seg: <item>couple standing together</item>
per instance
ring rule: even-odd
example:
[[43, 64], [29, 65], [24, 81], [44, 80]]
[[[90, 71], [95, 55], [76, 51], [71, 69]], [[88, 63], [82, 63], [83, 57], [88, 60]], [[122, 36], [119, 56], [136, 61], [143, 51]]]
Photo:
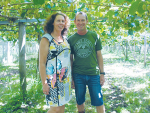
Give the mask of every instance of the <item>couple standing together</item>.
[[40, 51], [39, 58], [39, 64], [40, 74], [42, 82], [43, 88], [43, 92], [46, 96], [46, 101], [50, 108], [47, 113], [64, 113], [65, 109], [65, 105], [69, 102], [72, 96], [71, 93], [71, 87], [75, 89], [76, 99], [78, 111], [80, 113], [85, 113], [84, 106], [86, 90], [86, 84], [88, 87], [91, 99], [91, 105], [96, 106], [97, 113], [105, 113], [103, 101], [103, 96], [101, 90], [101, 86], [103, 86], [105, 81], [104, 75], [105, 75], [103, 64], [103, 58], [101, 52], [102, 47], [100, 37], [94, 32], [87, 30], [86, 26], [88, 22], [87, 14], [83, 12], [77, 12], [75, 16], [74, 22], [77, 28], [77, 32], [71, 36], [67, 39], [65, 36], [69, 27], [69, 18], [65, 14], [61, 13], [56, 13], [52, 15], [45, 21], [44, 30], [45, 34], [42, 37], [39, 50]]

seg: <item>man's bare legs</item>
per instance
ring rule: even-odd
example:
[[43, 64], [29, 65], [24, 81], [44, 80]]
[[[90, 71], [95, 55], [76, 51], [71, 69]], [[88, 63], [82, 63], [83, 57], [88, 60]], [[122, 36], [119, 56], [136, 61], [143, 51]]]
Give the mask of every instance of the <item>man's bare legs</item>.
[[97, 112], [98, 113], [105, 113], [105, 109], [104, 105], [100, 106], [96, 106]]
[[[105, 113], [105, 109], [104, 105], [100, 106], [96, 106], [97, 112], [98, 113]], [[81, 113], [79, 112], [84, 113], [84, 108], [85, 104], [84, 103], [80, 105], [77, 104], [78, 112]]]
[[80, 105], [77, 104], [78, 112], [81, 113], [79, 112], [83, 113], [82, 112], [84, 113], [84, 108], [85, 104], [84, 103]]
[[50, 108], [47, 113], [64, 113], [65, 109], [65, 105], [57, 107], [50, 107]]

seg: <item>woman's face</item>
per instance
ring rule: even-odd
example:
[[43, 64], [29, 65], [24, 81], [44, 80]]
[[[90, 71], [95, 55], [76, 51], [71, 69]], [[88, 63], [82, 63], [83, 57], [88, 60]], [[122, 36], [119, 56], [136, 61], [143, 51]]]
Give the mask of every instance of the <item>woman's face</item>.
[[59, 31], [61, 32], [64, 28], [65, 24], [65, 20], [64, 16], [60, 15], [57, 15], [55, 19], [53, 24], [54, 26], [54, 30]]

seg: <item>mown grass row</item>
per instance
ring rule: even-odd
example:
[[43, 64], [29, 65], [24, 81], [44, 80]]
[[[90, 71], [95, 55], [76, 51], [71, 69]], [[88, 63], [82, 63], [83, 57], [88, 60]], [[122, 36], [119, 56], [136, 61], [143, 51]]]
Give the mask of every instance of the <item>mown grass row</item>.
[[[106, 109], [106, 113], [148, 113], [150, 110], [150, 96], [149, 98], [150, 90], [150, 76], [148, 75], [143, 74], [143, 76], [129, 76], [124, 72], [121, 73], [114, 69], [118, 68], [121, 69], [135, 69], [133, 72], [138, 70], [136, 70], [138, 64], [133, 64], [133, 62], [127, 61], [126, 62], [121, 58], [116, 57], [105, 59], [106, 80], [105, 85], [102, 89], [103, 89], [104, 103]], [[0, 72], [4, 75], [4, 71], [6, 76], [5, 76], [0, 75], [0, 91], [1, 89], [0, 98], [0, 113], [45, 113], [48, 109], [48, 108], [45, 103], [45, 97], [42, 92], [42, 87], [40, 79], [36, 74], [36, 59], [31, 59], [33, 60], [29, 60], [26, 62], [27, 68], [26, 66], [27, 72], [27, 93], [26, 102], [23, 102], [22, 98], [20, 96], [20, 89], [19, 72], [18, 74], [15, 67], [15, 69], [10, 66], [6, 66], [0, 65]], [[73, 89], [72, 91], [73, 97], [71, 101], [67, 104], [65, 109], [65, 113], [77, 113], [77, 110], [75, 98], [75, 93]], [[87, 89], [85, 107], [86, 113], [96, 113], [96, 108], [93, 106], [91, 106], [90, 96]], [[148, 67], [143, 70], [150, 68]], [[105, 53], [104, 58], [106, 54]]]

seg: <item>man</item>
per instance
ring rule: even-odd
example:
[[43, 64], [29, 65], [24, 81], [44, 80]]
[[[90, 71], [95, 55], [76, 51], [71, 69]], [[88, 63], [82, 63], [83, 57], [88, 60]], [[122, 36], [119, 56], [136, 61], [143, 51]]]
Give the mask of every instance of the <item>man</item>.
[[89, 31], [86, 28], [88, 21], [86, 13], [82, 12], [78, 12], [75, 17], [75, 18], [74, 22], [77, 28], [77, 33], [76, 33], [69, 38], [68, 41], [70, 43], [71, 51], [71, 64], [72, 68], [73, 84], [75, 87], [76, 98], [78, 111], [80, 113], [85, 113], [84, 108], [85, 97], [86, 89], [86, 84], [88, 87], [91, 99], [91, 105], [96, 106], [97, 112], [98, 113], [105, 113], [103, 102], [103, 96], [101, 92], [101, 86], [103, 86], [105, 81], [104, 76], [105, 74], [103, 66], [103, 58], [101, 53], [102, 45], [101, 47], [101, 42], [99, 37], [95, 32]]

